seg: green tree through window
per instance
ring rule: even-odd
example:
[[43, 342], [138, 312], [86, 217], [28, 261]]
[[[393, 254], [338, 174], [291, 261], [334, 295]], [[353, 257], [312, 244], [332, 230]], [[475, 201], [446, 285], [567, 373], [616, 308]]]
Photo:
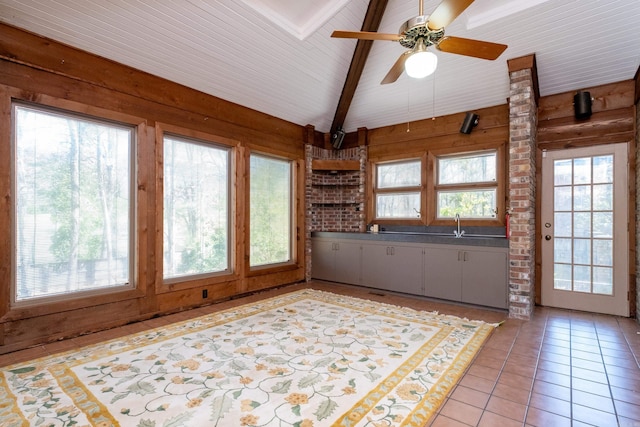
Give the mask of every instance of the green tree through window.
[[292, 167], [290, 161], [267, 157], [259, 155], [251, 155], [250, 166], [250, 267], [287, 262], [291, 260], [292, 190]]
[[457, 214], [465, 218], [477, 218], [484, 219], [496, 217], [497, 201], [497, 151], [488, 151], [458, 155], [442, 156], [437, 159], [437, 168], [438, 172], [436, 186], [437, 218], [453, 218]]
[[380, 163], [375, 165], [375, 215], [377, 219], [400, 218], [407, 219], [420, 218], [421, 206], [421, 163], [420, 158], [400, 161]]
[[215, 273], [229, 270], [229, 157], [230, 149], [174, 136], [164, 136], [164, 207], [163, 270], [165, 279], [183, 276]]
[[17, 302], [70, 293], [131, 284], [132, 213], [131, 186], [133, 147], [133, 128], [83, 118], [57, 111], [16, 104], [13, 109], [14, 114], [16, 197], [16, 272], [14, 298]]

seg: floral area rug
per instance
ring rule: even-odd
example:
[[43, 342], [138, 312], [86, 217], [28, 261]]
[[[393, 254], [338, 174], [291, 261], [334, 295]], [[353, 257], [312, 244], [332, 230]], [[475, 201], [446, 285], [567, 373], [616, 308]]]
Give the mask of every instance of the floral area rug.
[[146, 427], [194, 426], [283, 426], [300, 427], [340, 426], [423, 426], [443, 401], [495, 325], [388, 305], [314, 290], [302, 290], [76, 350], [3, 368], [0, 372], [0, 425], [5, 426], [123, 426]]

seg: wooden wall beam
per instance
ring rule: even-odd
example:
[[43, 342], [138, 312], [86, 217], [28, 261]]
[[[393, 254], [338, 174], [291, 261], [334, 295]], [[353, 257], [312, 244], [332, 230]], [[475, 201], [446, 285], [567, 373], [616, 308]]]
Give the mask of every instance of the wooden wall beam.
[[[634, 80], [628, 80], [589, 88], [583, 88], [583, 90], [590, 92], [592, 99], [592, 113], [596, 113], [628, 107], [634, 104]], [[544, 121], [565, 117], [574, 117], [573, 98], [576, 92], [572, 91], [544, 97], [540, 99], [538, 111], [538, 122], [544, 125]], [[588, 121], [583, 120], [576, 123], [587, 123]]]
[[376, 160], [380, 158], [386, 158], [414, 156], [426, 150], [432, 151], [456, 147], [460, 152], [480, 150], [508, 143], [508, 128], [494, 128], [477, 135], [473, 138], [464, 138], [465, 134], [455, 138], [450, 135], [442, 135], [433, 137], [425, 136], [421, 139], [417, 139], [403, 143], [400, 151], [397, 144], [388, 144], [368, 147], [369, 160]]
[[509, 117], [508, 106], [505, 104], [476, 110], [475, 113], [479, 115], [479, 122], [470, 135], [462, 135], [459, 131], [466, 113], [457, 113], [440, 117], [382, 127], [368, 130], [368, 145], [372, 147], [378, 145], [404, 143], [416, 140], [423, 140], [448, 135], [453, 135], [467, 139], [471, 139], [490, 129], [506, 127], [508, 131], [508, 123]]
[[594, 114], [588, 120], [578, 121], [572, 117], [564, 117], [546, 120], [539, 123], [538, 130], [538, 143], [541, 147], [546, 144], [557, 143], [566, 143], [588, 138], [602, 139], [609, 138], [613, 138], [613, 142], [628, 141], [634, 138], [634, 107], [627, 107], [613, 110], [602, 111]]

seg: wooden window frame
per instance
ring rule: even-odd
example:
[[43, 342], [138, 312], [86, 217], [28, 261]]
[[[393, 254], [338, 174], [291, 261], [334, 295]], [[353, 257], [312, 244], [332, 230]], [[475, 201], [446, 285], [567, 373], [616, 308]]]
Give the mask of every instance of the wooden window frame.
[[201, 287], [209, 285], [234, 281], [239, 279], [240, 263], [237, 255], [238, 245], [238, 237], [235, 232], [237, 226], [235, 220], [239, 201], [237, 196], [241, 184], [239, 162], [239, 142], [232, 139], [165, 123], [156, 123], [156, 178], [157, 197], [156, 204], [156, 244], [155, 253], [163, 255], [164, 213], [164, 176], [163, 169], [164, 137], [167, 135], [214, 146], [225, 147], [229, 148], [229, 242], [229, 271], [215, 272], [175, 277], [164, 279], [162, 257], [157, 261], [158, 265], [155, 276], [156, 290], [158, 294]]
[[[25, 98], [21, 90], [5, 87], [1, 101], [1, 108], [6, 114], [3, 123], [8, 130], [13, 129], [13, 107], [15, 103], [30, 104], [45, 110], [49, 109], [100, 121], [110, 121], [131, 127], [133, 131], [132, 152], [134, 167], [131, 172], [132, 187], [131, 202], [134, 206], [131, 222], [130, 238], [133, 239], [133, 250], [131, 254], [133, 270], [130, 274], [133, 282], [130, 286], [94, 290], [72, 294], [67, 294], [65, 298], [38, 298], [31, 301], [12, 303], [11, 293], [15, 282], [15, 269], [11, 267], [11, 273], [5, 277], [9, 284], [1, 290], [0, 318], [4, 321], [11, 321], [95, 306], [140, 298], [146, 294], [147, 282], [146, 268], [142, 267], [139, 252], [140, 243], [143, 239], [148, 220], [146, 210], [139, 208], [146, 198], [145, 185], [140, 185], [148, 175], [148, 169], [142, 162], [147, 154], [143, 142], [148, 132], [147, 120], [130, 114], [122, 113], [43, 94], [39, 94], [35, 103], [31, 97]], [[6, 214], [0, 219], [12, 233], [11, 239], [7, 239], [0, 247], [11, 255], [7, 257], [8, 265], [15, 265], [15, 222], [14, 198], [6, 198]], [[8, 179], [0, 180], [0, 191], [10, 194], [14, 193], [15, 172], [13, 161], [13, 141], [9, 131], [1, 136], [6, 139], [6, 152], [1, 164], [6, 168]]]
[[[442, 190], [468, 190], [490, 188], [495, 188], [496, 192], [496, 213], [495, 217], [489, 218], [464, 218], [465, 225], [476, 226], [504, 226], [506, 184], [505, 179], [505, 160], [506, 151], [505, 144], [495, 144], [490, 146], [480, 147], [475, 147], [471, 150], [460, 151], [453, 149], [446, 149], [430, 151], [428, 155], [428, 172], [431, 184], [427, 187], [428, 199], [428, 209], [429, 214], [428, 225], [455, 225], [455, 218], [437, 218], [437, 202], [438, 192]], [[496, 179], [494, 184], [484, 182], [478, 183], [444, 184], [442, 185], [438, 184], [438, 159], [444, 157], [468, 156], [478, 152], [478, 154], [493, 151], [496, 153]]]
[[[377, 187], [377, 166], [385, 164], [420, 161], [420, 170], [424, 171], [427, 159], [426, 153], [416, 153], [399, 156], [388, 157], [369, 161], [369, 178], [367, 184], [367, 193], [369, 202], [367, 205], [367, 223], [373, 223], [395, 225], [426, 225], [426, 219], [428, 215], [425, 190], [426, 186], [426, 173], [421, 173], [419, 187], [398, 187], [379, 189]], [[387, 194], [402, 193], [405, 192], [420, 192], [420, 216], [415, 218], [380, 218], [376, 217], [376, 202], [378, 194]]]
[[[244, 241], [244, 256], [242, 261], [244, 265], [244, 273], [247, 278], [253, 278], [264, 275], [281, 273], [285, 275], [289, 272], [302, 268], [304, 264], [304, 245], [300, 244], [305, 223], [304, 210], [305, 191], [304, 178], [304, 160], [294, 158], [291, 154], [270, 148], [254, 146], [250, 145], [244, 149], [244, 169], [245, 185], [244, 196], [245, 221], [243, 229]], [[291, 255], [291, 259], [286, 262], [254, 266], [250, 265], [251, 244], [250, 239], [250, 181], [250, 163], [252, 154], [259, 156], [289, 161], [291, 168]]]
[[[444, 156], [464, 155], [489, 151], [496, 151], [496, 204], [497, 212], [495, 218], [480, 219], [476, 218], [469, 218], [465, 220], [465, 225], [474, 226], [486, 226], [491, 227], [504, 226], [507, 200], [507, 185], [506, 180], [507, 156], [506, 141], [487, 144], [481, 144], [462, 150], [458, 147], [432, 150], [369, 159], [368, 164], [367, 197], [368, 201], [366, 214], [367, 223], [375, 223], [385, 225], [412, 225], [435, 226], [448, 226], [455, 225], [455, 219], [438, 219], [436, 210], [437, 200], [437, 189], [442, 188], [452, 189], [477, 188], [487, 188], [487, 183], [437, 186], [437, 158]], [[421, 217], [414, 219], [402, 219], [376, 218], [376, 195], [381, 192], [376, 187], [376, 172], [378, 164], [408, 161], [420, 158], [423, 172], [421, 178]], [[403, 189], [395, 188], [390, 192], [397, 192]], [[412, 191], [416, 190], [411, 186]]]
[[[163, 282], [166, 284], [188, 281], [197, 280], [201, 278], [210, 278], [218, 276], [228, 276], [234, 271], [232, 250], [233, 244], [233, 232], [234, 224], [232, 212], [233, 192], [233, 150], [230, 146], [207, 140], [198, 139], [164, 131], [163, 136], [163, 157], [166, 138], [171, 138], [180, 142], [225, 151], [227, 159], [227, 180], [226, 184], [227, 190], [227, 261], [226, 268], [222, 270], [205, 272], [167, 277], [164, 276], [164, 265], [162, 266], [163, 274]], [[164, 187], [164, 178], [162, 195], [164, 203], [164, 198], [165, 194]], [[164, 204], [163, 205], [163, 230], [164, 228]], [[167, 164], [167, 159], [163, 159], [163, 165]], [[163, 233], [163, 253], [164, 254], [164, 231]], [[162, 261], [164, 264], [164, 255]]]

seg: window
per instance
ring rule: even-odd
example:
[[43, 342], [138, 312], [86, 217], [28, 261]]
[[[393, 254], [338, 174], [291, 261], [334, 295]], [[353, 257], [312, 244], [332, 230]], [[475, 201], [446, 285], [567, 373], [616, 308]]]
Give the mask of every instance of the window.
[[12, 298], [14, 303], [30, 303], [77, 295], [88, 291], [109, 290], [120, 287], [132, 288], [133, 256], [134, 240], [132, 230], [134, 206], [132, 199], [134, 144], [134, 131], [132, 127], [75, 115], [70, 113], [20, 104], [13, 104], [15, 220], [15, 274]]
[[163, 222], [164, 235], [163, 242], [163, 273], [165, 280], [185, 276], [204, 275], [230, 271], [229, 207], [230, 201], [230, 149], [203, 142], [179, 137], [165, 135], [163, 142], [164, 148], [164, 199]]
[[250, 266], [254, 267], [272, 264], [286, 263], [292, 261], [292, 219], [293, 215], [292, 204], [292, 161], [252, 154], [250, 158]]
[[457, 214], [465, 218], [487, 219], [496, 217], [497, 205], [497, 151], [490, 151], [458, 155], [437, 157], [437, 181], [435, 186], [436, 194], [436, 215], [438, 219], [447, 218], [453, 218]]
[[421, 206], [421, 195], [422, 191], [421, 184], [421, 174], [422, 164], [420, 159], [375, 164], [375, 218], [380, 219], [407, 218], [420, 218]]

